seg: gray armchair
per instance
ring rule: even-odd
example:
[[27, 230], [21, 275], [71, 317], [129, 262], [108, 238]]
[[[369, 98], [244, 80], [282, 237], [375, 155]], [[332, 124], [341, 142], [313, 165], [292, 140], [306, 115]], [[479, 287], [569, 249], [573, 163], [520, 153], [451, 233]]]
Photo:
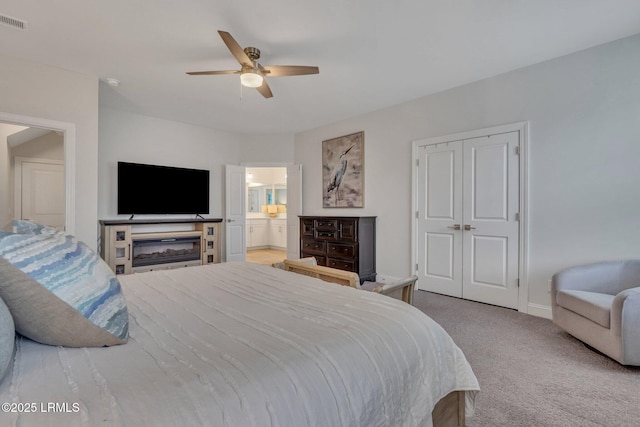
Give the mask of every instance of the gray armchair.
[[624, 260], [603, 262], [568, 268], [554, 275], [552, 281], [552, 317], [554, 323], [575, 337], [624, 365], [640, 366], [640, 260]]

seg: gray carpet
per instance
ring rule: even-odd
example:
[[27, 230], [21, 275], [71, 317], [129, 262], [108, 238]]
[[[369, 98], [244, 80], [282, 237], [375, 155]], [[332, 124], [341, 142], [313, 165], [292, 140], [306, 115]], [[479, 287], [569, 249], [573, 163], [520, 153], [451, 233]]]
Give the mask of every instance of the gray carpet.
[[586, 346], [554, 325], [551, 321], [502, 308], [416, 290], [413, 304], [441, 324], [465, 354], [477, 377], [481, 387], [475, 416], [467, 421], [469, 426], [640, 426], [640, 368], [625, 367]]

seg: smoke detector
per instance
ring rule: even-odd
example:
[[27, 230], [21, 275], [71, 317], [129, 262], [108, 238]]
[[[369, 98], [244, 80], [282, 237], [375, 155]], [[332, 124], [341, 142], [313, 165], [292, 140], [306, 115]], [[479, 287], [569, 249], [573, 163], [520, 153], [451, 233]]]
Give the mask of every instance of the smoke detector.
[[107, 78], [106, 77], [105, 82], [111, 86], [116, 87], [120, 85], [120, 81], [118, 79], [112, 78]]

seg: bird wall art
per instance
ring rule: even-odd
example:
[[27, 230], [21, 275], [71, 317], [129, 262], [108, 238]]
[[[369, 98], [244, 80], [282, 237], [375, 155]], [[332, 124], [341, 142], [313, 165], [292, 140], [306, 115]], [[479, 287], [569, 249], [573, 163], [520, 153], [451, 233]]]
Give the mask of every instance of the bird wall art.
[[323, 141], [322, 150], [323, 190], [323, 207], [328, 208], [334, 207], [353, 208], [364, 207], [364, 131], [351, 134]]

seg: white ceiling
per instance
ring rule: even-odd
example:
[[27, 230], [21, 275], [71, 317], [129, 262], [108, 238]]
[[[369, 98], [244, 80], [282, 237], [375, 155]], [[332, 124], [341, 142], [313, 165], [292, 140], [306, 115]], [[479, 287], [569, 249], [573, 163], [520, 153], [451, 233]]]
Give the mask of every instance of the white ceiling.
[[[28, 21], [28, 31], [20, 31], [0, 24], [0, 53], [106, 78], [111, 77], [122, 81], [116, 88], [100, 82], [100, 105], [234, 132], [259, 133], [286, 133], [306, 130], [369, 112], [638, 33], [640, 33], [640, 1], [636, 0], [288, 0], [62, 0], [57, 1], [2, 0], [0, 14]], [[229, 31], [241, 45], [258, 47], [262, 52], [262, 65], [314, 65], [320, 67], [320, 75], [269, 78], [274, 97], [266, 100], [253, 89], [240, 89], [239, 76], [186, 76], [185, 71], [240, 69], [217, 33], [217, 29]]]

